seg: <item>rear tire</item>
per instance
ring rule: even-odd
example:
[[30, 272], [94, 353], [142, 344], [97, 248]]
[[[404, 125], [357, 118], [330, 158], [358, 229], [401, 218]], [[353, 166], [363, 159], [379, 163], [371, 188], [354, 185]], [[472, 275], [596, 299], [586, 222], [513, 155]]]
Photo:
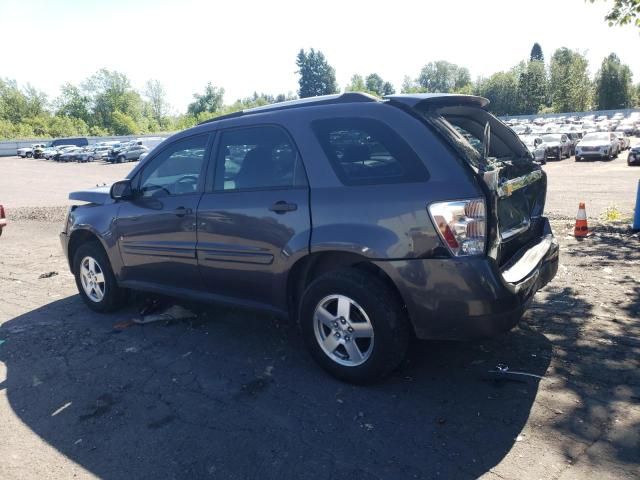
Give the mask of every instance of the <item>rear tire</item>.
[[81, 297], [85, 303], [91, 310], [102, 313], [112, 312], [123, 306], [126, 300], [126, 291], [118, 286], [108, 258], [102, 246], [95, 242], [87, 242], [78, 248], [73, 259], [73, 271], [77, 287]]
[[33, 154], [34, 153], [29, 152], [27, 154], [26, 152], [26, 157], [28, 158], [32, 158]]
[[301, 303], [299, 319], [303, 338], [312, 356], [321, 367], [340, 380], [357, 384], [368, 384], [382, 379], [398, 366], [406, 356], [410, 334], [410, 327], [400, 299], [383, 281], [373, 275], [354, 269], [330, 272], [314, 280], [304, 292]]

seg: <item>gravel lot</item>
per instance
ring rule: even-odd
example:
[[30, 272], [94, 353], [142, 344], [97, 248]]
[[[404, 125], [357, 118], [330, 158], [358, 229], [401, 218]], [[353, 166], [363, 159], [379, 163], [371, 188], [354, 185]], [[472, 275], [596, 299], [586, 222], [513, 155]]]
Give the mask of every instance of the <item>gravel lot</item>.
[[[0, 202], [9, 207], [11, 222], [0, 240], [0, 478], [157, 478], [284, 479], [289, 478], [376, 479], [435, 478], [540, 479], [638, 479], [640, 468], [640, 238], [624, 225], [597, 224], [597, 218], [613, 203], [625, 215], [631, 215], [640, 168], [628, 168], [622, 157], [616, 161], [575, 164], [572, 159], [546, 165], [550, 188], [547, 205], [561, 248], [561, 267], [554, 281], [540, 292], [520, 325], [502, 338], [480, 343], [414, 342], [409, 360], [385, 383], [367, 388], [344, 385], [321, 372], [302, 348], [294, 325], [269, 315], [218, 307], [189, 305], [199, 313], [195, 320], [114, 329], [114, 325], [135, 318], [142, 298], [134, 299], [126, 310], [106, 317], [89, 313], [77, 295], [57, 239], [67, 191], [121, 179], [133, 165], [61, 164], [37, 160], [0, 158]], [[595, 235], [579, 243], [570, 235], [579, 200], [585, 200]], [[500, 379], [489, 373], [498, 363], [538, 376]]]

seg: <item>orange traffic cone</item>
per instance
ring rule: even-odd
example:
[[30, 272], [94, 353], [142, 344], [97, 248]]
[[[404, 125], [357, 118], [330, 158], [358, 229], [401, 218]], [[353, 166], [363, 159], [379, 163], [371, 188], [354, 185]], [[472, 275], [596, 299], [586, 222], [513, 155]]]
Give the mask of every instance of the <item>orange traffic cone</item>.
[[574, 236], [577, 238], [585, 238], [588, 234], [587, 215], [586, 217], [585, 202], [579, 203], [579, 208], [577, 213], [574, 231]]

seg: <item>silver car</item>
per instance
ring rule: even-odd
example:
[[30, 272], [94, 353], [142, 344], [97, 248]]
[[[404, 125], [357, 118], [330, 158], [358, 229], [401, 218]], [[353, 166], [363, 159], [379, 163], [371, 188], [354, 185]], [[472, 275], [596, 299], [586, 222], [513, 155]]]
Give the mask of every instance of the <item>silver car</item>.
[[542, 164], [546, 164], [546, 148], [543, 141], [541, 137], [536, 136], [532, 135], [524, 135], [519, 137], [531, 153], [536, 161]]

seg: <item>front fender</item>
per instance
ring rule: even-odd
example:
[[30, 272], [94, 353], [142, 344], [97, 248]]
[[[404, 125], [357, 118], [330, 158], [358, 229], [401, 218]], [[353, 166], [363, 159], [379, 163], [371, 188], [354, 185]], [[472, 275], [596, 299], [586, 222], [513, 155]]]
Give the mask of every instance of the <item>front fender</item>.
[[[118, 204], [114, 203], [106, 205], [96, 205], [92, 204], [73, 207], [69, 214], [66, 234], [68, 238], [68, 249], [73, 245], [75, 236], [82, 233], [89, 233], [96, 237], [103, 247], [107, 255], [116, 278], [119, 278], [119, 273], [122, 267], [122, 259], [118, 248], [115, 230], [115, 222], [119, 208]], [[69, 250], [66, 253], [69, 258], [70, 265], [72, 260]]]

